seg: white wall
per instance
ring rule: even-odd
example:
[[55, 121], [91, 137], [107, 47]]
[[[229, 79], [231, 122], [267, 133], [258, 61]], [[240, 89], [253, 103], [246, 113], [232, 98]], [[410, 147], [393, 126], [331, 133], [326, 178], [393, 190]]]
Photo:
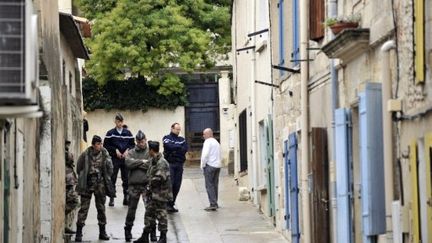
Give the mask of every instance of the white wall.
[[170, 132], [170, 127], [174, 122], [178, 122], [182, 126], [181, 136], [184, 136], [184, 125], [185, 121], [184, 107], [178, 107], [173, 111], [169, 110], [151, 109], [144, 113], [140, 111], [128, 111], [110, 110], [112, 111], [99, 110], [88, 112], [86, 116], [89, 124], [89, 130], [87, 133], [88, 144], [90, 144], [93, 135], [99, 135], [103, 139], [108, 130], [114, 128], [114, 117], [119, 111], [124, 117], [124, 122], [135, 137], [138, 130], [142, 130], [146, 134], [147, 140], [154, 140], [162, 142], [162, 137]]
[[234, 122], [235, 106], [231, 104], [231, 100], [230, 85], [231, 81], [228, 77], [228, 72], [222, 72], [222, 76], [219, 80], [219, 90], [220, 112], [220, 142], [222, 153], [222, 161], [225, 166], [229, 164], [229, 151], [234, 149], [234, 137], [235, 127]]
[[72, 1], [70, 0], [59, 0], [58, 3], [59, 7], [59, 11], [66, 13], [67, 13], [71, 14], [72, 12]]

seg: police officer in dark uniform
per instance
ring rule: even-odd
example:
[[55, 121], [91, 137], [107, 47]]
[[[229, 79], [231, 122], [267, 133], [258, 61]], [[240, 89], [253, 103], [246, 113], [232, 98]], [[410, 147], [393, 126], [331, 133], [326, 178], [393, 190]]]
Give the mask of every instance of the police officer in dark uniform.
[[106, 196], [112, 196], [113, 192], [111, 178], [113, 166], [107, 150], [102, 147], [102, 140], [99, 136], [95, 135], [92, 140], [92, 145], [81, 154], [77, 162], [78, 184], [77, 191], [81, 197], [81, 206], [78, 213], [77, 224], [77, 228], [75, 240], [77, 242], [82, 242], [82, 229], [85, 224], [92, 196], [94, 194], [97, 211], [97, 216], [99, 227], [99, 240], [108, 240], [110, 239], [107, 234], [105, 229], [106, 221], [105, 206]]
[[167, 209], [169, 213], [173, 213], [178, 212], [178, 209], [174, 207], [176, 199], [181, 187], [184, 163], [186, 159], [185, 155], [188, 149], [188, 146], [184, 137], [179, 136], [181, 128], [179, 123], [174, 123], [171, 127], [171, 133], [163, 137], [164, 157], [168, 161], [169, 165], [172, 185], [173, 199], [168, 202]]
[[[135, 147], [134, 138], [131, 132], [123, 126], [124, 117], [119, 113], [115, 115], [115, 123], [116, 127], [108, 131], [104, 139], [104, 146], [108, 151], [112, 159], [113, 164], [114, 168], [111, 180], [113, 184], [115, 191], [115, 186], [119, 170], [121, 171], [121, 175], [124, 198], [123, 201], [123, 205], [128, 205], [128, 174], [127, 169], [125, 163], [125, 158], [128, 150]], [[114, 206], [114, 201], [115, 193], [114, 197], [110, 197], [109, 206]]]

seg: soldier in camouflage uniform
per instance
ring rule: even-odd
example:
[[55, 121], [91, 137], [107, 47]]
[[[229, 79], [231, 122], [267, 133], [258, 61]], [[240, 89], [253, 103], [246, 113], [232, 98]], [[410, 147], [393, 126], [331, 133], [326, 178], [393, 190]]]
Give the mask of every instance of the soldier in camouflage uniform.
[[81, 154], [77, 162], [78, 182], [77, 191], [81, 197], [81, 207], [78, 213], [76, 237], [75, 242], [82, 242], [82, 229], [85, 224], [91, 200], [93, 194], [95, 197], [95, 202], [97, 210], [97, 217], [99, 225], [99, 240], [110, 240], [105, 229], [106, 222], [105, 207], [106, 196], [110, 196], [113, 195], [113, 191], [110, 177], [111, 178], [113, 167], [108, 151], [102, 147], [102, 141], [100, 137], [95, 135], [92, 140], [92, 145]]
[[163, 158], [161, 153], [159, 153], [159, 143], [154, 141], [149, 141], [148, 144], [150, 157], [152, 157], [151, 162], [151, 166], [148, 171], [148, 177], [149, 181], [148, 190], [148, 200], [146, 205], [145, 218], [145, 227], [142, 235], [135, 243], [149, 243], [149, 235], [152, 229], [156, 227], [156, 219], [158, 222], [158, 229], [160, 232], [160, 237], [158, 243], [166, 243], [167, 241], [166, 235], [168, 230], [167, 214], [167, 210], [166, 206], [169, 201], [173, 199], [170, 177], [170, 174], [168, 162]]
[[[133, 225], [136, 213], [137, 205], [142, 194], [143, 200], [144, 202], [146, 199], [146, 188], [148, 184], [147, 172], [150, 165], [150, 160], [149, 151], [147, 146], [147, 142], [145, 134], [140, 130], [139, 130], [135, 137], [136, 141], [136, 146], [127, 153], [125, 160], [126, 167], [129, 171], [128, 182], [129, 199], [128, 210], [124, 230], [125, 228], [125, 236], [126, 242], [130, 242], [132, 238], [131, 232]], [[156, 241], [156, 235], [154, 230], [152, 236], [153, 234], [154, 241]]]
[[[66, 141], [65, 144], [65, 165], [66, 171], [65, 169], [66, 182], [65, 180], [66, 186], [66, 199], [65, 214], [65, 218], [67, 218], [72, 211], [78, 207], [79, 203], [79, 199], [77, 194], [75, 191], [74, 187], [77, 183], [77, 178], [76, 174], [74, 170], [74, 163], [73, 154], [69, 152], [69, 147], [71, 143], [70, 141]], [[68, 234], [73, 234], [77, 232], [71, 230], [70, 228], [66, 226], [65, 229], [65, 233]]]

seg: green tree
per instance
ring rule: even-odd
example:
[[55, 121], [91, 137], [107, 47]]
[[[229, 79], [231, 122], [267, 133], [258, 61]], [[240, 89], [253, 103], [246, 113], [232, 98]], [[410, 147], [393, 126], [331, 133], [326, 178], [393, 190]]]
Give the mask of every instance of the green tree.
[[179, 77], [171, 71], [173, 67], [189, 72], [202, 68], [208, 68], [214, 65], [216, 60], [230, 51], [230, 0], [117, 0], [80, 0], [79, 3], [86, 16], [94, 19], [93, 35], [91, 39], [87, 41], [91, 52], [91, 59], [87, 62], [86, 66], [91, 76], [101, 83], [114, 79], [123, 80], [126, 74], [146, 77], [148, 84], [158, 87], [158, 92], [163, 95], [180, 94], [184, 91], [184, 86]]

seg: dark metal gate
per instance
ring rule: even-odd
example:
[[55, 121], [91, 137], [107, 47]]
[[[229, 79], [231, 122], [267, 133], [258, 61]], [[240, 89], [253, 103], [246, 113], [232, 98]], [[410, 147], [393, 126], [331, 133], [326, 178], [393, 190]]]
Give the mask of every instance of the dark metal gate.
[[185, 108], [185, 129], [187, 141], [191, 150], [201, 150], [203, 141], [202, 136], [202, 131], [206, 128], [211, 128], [214, 132], [217, 140], [219, 136], [219, 102], [218, 83], [195, 83], [187, 85], [188, 99], [188, 103]]

